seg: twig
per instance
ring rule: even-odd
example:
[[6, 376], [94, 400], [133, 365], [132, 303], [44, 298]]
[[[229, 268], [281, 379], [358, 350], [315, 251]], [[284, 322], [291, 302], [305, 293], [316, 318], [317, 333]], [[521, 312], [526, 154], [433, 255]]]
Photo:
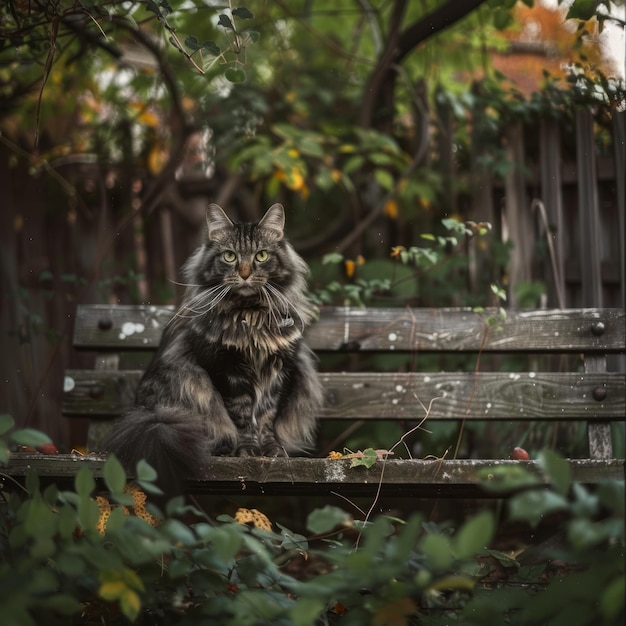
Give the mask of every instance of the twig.
[[37, 149], [39, 144], [40, 132], [41, 110], [44, 90], [51, 71], [56, 51], [56, 40], [59, 28], [59, 19], [56, 18], [51, 21], [52, 29], [49, 39], [49, 49], [45, 64], [42, 82], [38, 97], [36, 108], [36, 120], [35, 133], [34, 148]]
[[546, 209], [544, 203], [539, 199], [534, 199], [531, 204], [531, 210], [538, 210], [546, 233], [546, 238], [548, 245], [554, 282], [555, 286], [557, 299], [560, 309], [565, 309], [565, 301], [562, 289], [562, 277], [560, 273], [560, 268], [557, 262], [556, 253], [550, 231]]
[[[382, 465], [381, 472], [377, 487], [376, 493], [363, 521], [364, 525], [368, 522], [379, 500], [383, 482], [385, 470], [388, 458], [395, 448], [404, 443], [404, 439], [420, 428], [428, 418], [432, 409], [432, 406], [435, 401], [444, 397], [442, 396], [437, 396], [431, 399], [427, 409], [424, 406], [417, 396], [415, 396], [419, 403], [426, 411], [425, 415], [418, 424], [402, 435], [402, 437], [387, 451], [382, 461]], [[358, 548], [361, 535], [360, 532], [354, 547]]]

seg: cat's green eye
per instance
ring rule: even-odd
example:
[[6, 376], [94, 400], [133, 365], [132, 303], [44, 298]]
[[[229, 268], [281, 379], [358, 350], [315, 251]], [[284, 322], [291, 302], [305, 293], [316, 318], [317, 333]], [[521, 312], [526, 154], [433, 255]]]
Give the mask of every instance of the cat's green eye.
[[267, 251], [265, 250], [261, 250], [256, 253], [255, 258], [258, 262], [263, 262], [267, 260], [269, 256]]
[[228, 263], [233, 263], [235, 262], [237, 257], [236, 253], [231, 250], [227, 250], [223, 252], [222, 256], [223, 260], [227, 262]]

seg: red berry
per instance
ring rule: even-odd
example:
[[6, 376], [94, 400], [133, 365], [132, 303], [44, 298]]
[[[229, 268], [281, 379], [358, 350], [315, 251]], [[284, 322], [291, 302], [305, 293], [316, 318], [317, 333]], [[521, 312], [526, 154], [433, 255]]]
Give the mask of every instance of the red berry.
[[45, 443], [41, 445], [36, 448], [43, 454], [58, 454], [59, 452], [57, 448], [54, 443], [50, 442], [49, 443]]
[[514, 460], [529, 460], [529, 456], [528, 452], [524, 449], [520, 447], [515, 447], [510, 455], [510, 458]]

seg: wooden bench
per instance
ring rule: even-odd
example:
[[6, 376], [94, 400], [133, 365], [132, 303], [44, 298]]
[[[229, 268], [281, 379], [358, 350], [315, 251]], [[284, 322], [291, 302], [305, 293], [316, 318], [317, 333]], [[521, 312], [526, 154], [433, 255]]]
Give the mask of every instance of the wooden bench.
[[[308, 344], [322, 356], [321, 377], [328, 401], [320, 419], [366, 424], [369, 420], [400, 420], [405, 431], [428, 427], [441, 419], [465, 425], [476, 420], [495, 421], [495, 433], [506, 422], [587, 422], [588, 458], [569, 459], [574, 480], [590, 484], [609, 478], [624, 479], [624, 460], [614, 458], [610, 424], [625, 421], [626, 374], [607, 371], [607, 355], [626, 353], [624, 310], [606, 309], [508, 311], [505, 317], [496, 310], [326, 307], [307, 334]], [[501, 459], [456, 459], [453, 450], [442, 450], [437, 458], [395, 458], [405, 447], [396, 446], [395, 454], [368, 467], [350, 467], [351, 459], [303, 458], [210, 458], [187, 485], [190, 493], [235, 494], [338, 494], [348, 497], [379, 494], [424, 497], [473, 497], [484, 493], [479, 480], [498, 475], [498, 467], [520, 464], [542, 476], [538, 462]], [[78, 307], [74, 334], [75, 349], [97, 351], [95, 369], [66, 371], [64, 415], [90, 418], [89, 449], [97, 451], [105, 428], [131, 404], [141, 369], [120, 369], [120, 363], [133, 358], [145, 364], [159, 343], [161, 332], [174, 311], [173, 307], [85, 305]], [[7, 472], [21, 478], [32, 465], [45, 480], [71, 479], [82, 466], [89, 466], [99, 477], [106, 457], [94, 453], [51, 456], [13, 454]], [[354, 370], [375, 355], [394, 354], [400, 356], [399, 372], [323, 371], [329, 354], [342, 361], [341, 368]], [[467, 355], [465, 371], [419, 371], [425, 358], [443, 354]], [[513, 354], [528, 364], [524, 371], [502, 371]]]

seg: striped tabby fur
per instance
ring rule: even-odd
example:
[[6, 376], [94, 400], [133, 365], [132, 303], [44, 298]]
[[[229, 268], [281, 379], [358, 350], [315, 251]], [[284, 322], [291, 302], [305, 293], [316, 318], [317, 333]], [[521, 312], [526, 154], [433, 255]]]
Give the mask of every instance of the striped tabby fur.
[[116, 423], [105, 444], [105, 450], [115, 453], [129, 471], [133, 471], [138, 460], [144, 458], [158, 471], [160, 486], [169, 491], [177, 490], [183, 478], [199, 468], [209, 455], [252, 455], [279, 456], [299, 453], [312, 448], [317, 414], [322, 402], [322, 391], [315, 370], [315, 356], [303, 342], [302, 333], [311, 320], [313, 309], [305, 294], [308, 267], [284, 238], [284, 211], [282, 205], [274, 204], [258, 223], [233, 223], [219, 206], [212, 204], [207, 213], [207, 239], [185, 263], [184, 274], [187, 289], [181, 306], [164, 331], [159, 351], [142, 378], [137, 391], [137, 408]]

